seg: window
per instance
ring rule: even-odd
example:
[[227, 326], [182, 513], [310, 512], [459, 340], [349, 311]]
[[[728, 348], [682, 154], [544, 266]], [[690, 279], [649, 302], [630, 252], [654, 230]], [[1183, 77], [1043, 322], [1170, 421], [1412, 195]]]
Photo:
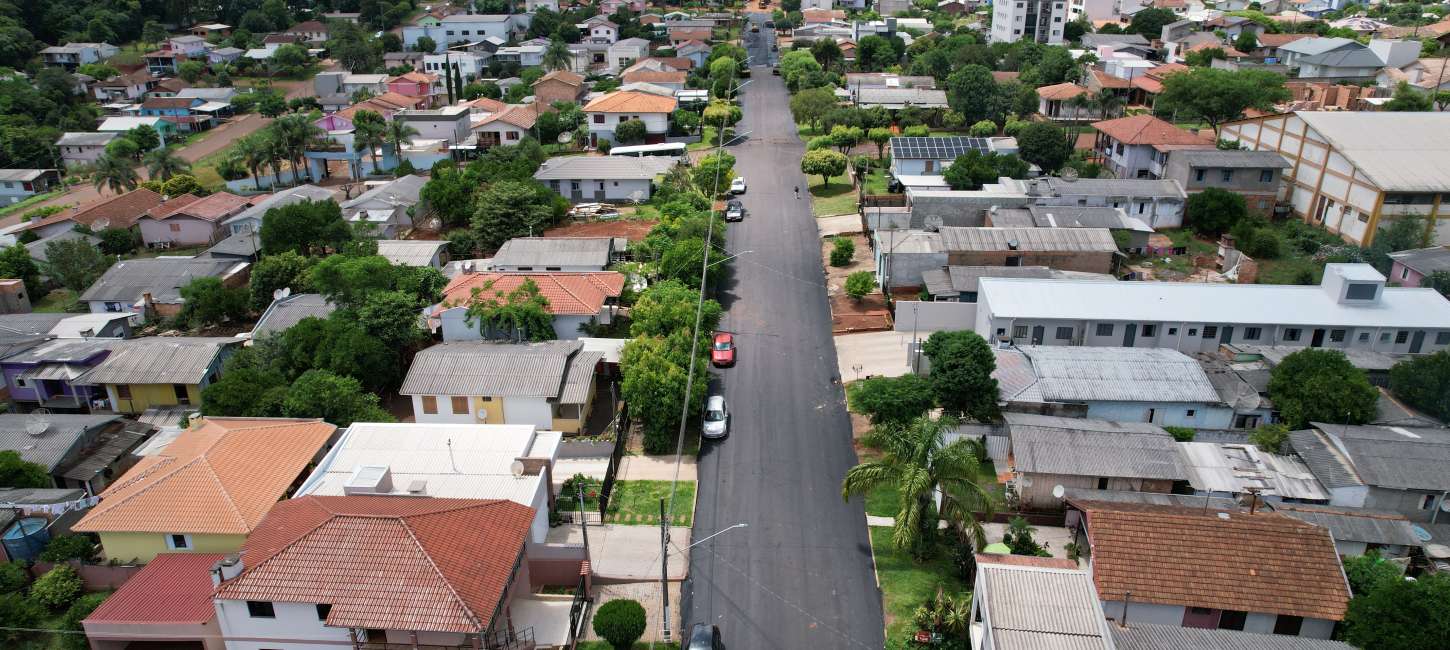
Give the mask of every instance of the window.
[[1400, 276], [1402, 280], [1408, 278], [1409, 271], [1409, 267], [1402, 267], [1401, 270]]
[[129, 385], [116, 385], [116, 392], [119, 399], [130, 400], [132, 397]]
[[1205, 326], [1203, 329], [1203, 338], [1213, 338], [1217, 336], [1218, 330], [1217, 326]]
[[1433, 494], [1425, 494], [1420, 497], [1418, 508], [1421, 510], [1428, 510], [1432, 508], [1434, 504], [1435, 498]]
[[1023, 325], [1018, 325], [1013, 327], [1013, 338], [1023, 338], [1027, 336], [1028, 332], [1027, 326]]
[[505, 133], [505, 140], [512, 141], [516, 141], [520, 139], [519, 132], [510, 131]]
[[1274, 174], [1273, 170], [1261, 170], [1259, 178], [1260, 183], [1272, 183], [1273, 181]]
[[1436, 334], [1435, 345], [1445, 345], [1450, 344], [1450, 332], [1440, 332]]
[[1221, 171], [1221, 178], [1223, 182], [1227, 183], [1232, 181], [1233, 169], [1226, 169]]
[[1364, 223], [1368, 223], [1370, 216], [1369, 214], [1362, 211], [1357, 211], [1357, 221]]
[[1357, 339], [1359, 342], [1364, 343], [1369, 342], [1370, 338], [1370, 334], [1366, 332], [1362, 332], [1358, 335]]
[[421, 400], [422, 402], [423, 412], [426, 414], [437, 414], [437, 398], [434, 396], [422, 396]]
[[976, 303], [978, 298], [978, 292], [973, 291], [971, 292], [961, 292], [960, 297], [960, 302], [971, 303]]
[[1246, 327], [1244, 331], [1244, 340], [1258, 340], [1261, 335], [1262, 330], [1258, 327]]
[[1219, 629], [1236, 630], [1243, 631], [1246, 620], [1246, 612], [1229, 610], [1222, 610], [1219, 623]]
[[1110, 323], [1101, 323], [1096, 326], [1096, 336], [1113, 336], [1114, 325]]
[[1343, 329], [1334, 329], [1330, 331], [1330, 341], [1336, 343], [1343, 342], [1347, 331]]
[[1186, 409], [1186, 414], [1185, 416], [1190, 418], [1195, 417], [1196, 411], [1195, 409]]
[[1107, 490], [1109, 483], [1109, 477], [1099, 477], [1097, 483], [1097, 490]]
[[1280, 614], [1276, 619], [1273, 631], [1274, 635], [1280, 635], [1295, 636], [1299, 635], [1303, 622], [1303, 618], [1298, 616], [1291, 616]]
[[1379, 342], [1383, 343], [1388, 342], [1390, 338], [1390, 334], [1387, 332], [1380, 334], [1379, 338]]
[[1194, 171], [1195, 177], [1195, 181], [1201, 182], [1205, 179], [1206, 169], [1197, 169]]
[[1178, 328], [1174, 327], [1170, 327], [1168, 330], [1167, 335], [1172, 336], [1177, 335], [1178, 331]]
[[1152, 324], [1143, 324], [1141, 327], [1141, 336], [1147, 338], [1156, 336], [1156, 325]]
[[316, 609], [317, 615], [319, 621], [325, 621], [330, 613], [332, 605], [328, 603], [321, 603], [315, 605]]
[[1072, 338], [1073, 334], [1073, 327], [1057, 327], [1055, 334], [1055, 338], [1059, 340], [1068, 340]]
[[269, 601], [247, 601], [247, 607], [250, 618], [275, 618], [275, 612], [273, 603]]
[[1197, 328], [1189, 328], [1187, 332], [1188, 337], [1189, 336], [1197, 336], [1198, 332]]
[[189, 535], [181, 534], [170, 534], [166, 536], [166, 541], [168, 549], [177, 550], [188, 550], [192, 548], [191, 539]]
[[553, 417], [561, 419], [579, 419], [581, 410], [579, 404], [553, 404]]
[[605, 124], [605, 115], [601, 114], [594, 114], [593, 117], [593, 122], [596, 124]]
[[1403, 344], [1407, 342], [1409, 332], [1405, 330], [1401, 330], [1395, 333], [1395, 344]]
[[996, 336], [999, 337], [1005, 336], [1006, 332], [1006, 328], [997, 328], [996, 331]]
[[451, 404], [451, 409], [454, 414], [465, 414], [469, 413], [469, 408], [468, 397], [464, 396], [453, 396], [450, 398]]
[[181, 228], [180, 224], [172, 223], [174, 224], [169, 224], [169, 228], [170, 232], [180, 232]]
[[1116, 154], [1120, 155], [1123, 154], [1124, 148], [1122, 143], [1116, 143], [1114, 150]]

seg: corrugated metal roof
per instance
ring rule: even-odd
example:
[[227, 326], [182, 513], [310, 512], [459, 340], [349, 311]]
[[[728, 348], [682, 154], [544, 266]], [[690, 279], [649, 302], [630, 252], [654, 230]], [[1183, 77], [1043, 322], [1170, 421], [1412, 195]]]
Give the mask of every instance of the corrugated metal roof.
[[65, 363], [78, 364], [109, 351], [116, 341], [104, 340], [54, 339], [33, 347], [21, 352], [4, 358], [4, 362], [9, 364], [30, 363]]
[[308, 200], [319, 201], [331, 200], [333, 195], [332, 191], [312, 185], [304, 185], [280, 191], [256, 203], [251, 207], [229, 218], [223, 223], [230, 224], [250, 219], [262, 220], [266, 212], [270, 209]]
[[1181, 158], [1193, 166], [1211, 168], [1287, 168], [1292, 167], [1283, 156], [1275, 151], [1200, 149], [1175, 150], [1169, 157]]
[[[1054, 177], [1045, 177], [1031, 180], [1015, 179], [1000, 179], [1005, 189], [1034, 196], [1096, 196], [1119, 197], [1149, 197], [1186, 200], [1186, 193], [1180, 183], [1173, 179], [1093, 179], [1081, 178], [1069, 181]], [[1028, 191], [1035, 181], [1039, 190], [1034, 193]]]
[[135, 428], [130, 427], [118, 431], [102, 433], [100, 443], [89, 450], [70, 467], [61, 470], [60, 476], [80, 481], [88, 481], [113, 465], [116, 461], [136, 448], [147, 439], [150, 427], [145, 424]]
[[448, 241], [424, 240], [377, 240], [378, 254], [396, 265], [421, 267], [429, 266], [438, 252], [448, 246]]
[[666, 172], [676, 162], [672, 159], [656, 157], [596, 156], [568, 156], [547, 159], [533, 175], [535, 180], [575, 180], [580, 179], [603, 180], [619, 179], [638, 180], [650, 180]]
[[1304, 637], [1256, 633], [1221, 629], [1208, 629], [1137, 623], [1130, 622], [1127, 627], [1116, 625], [1110, 626], [1118, 650], [1355, 650], [1353, 646], [1342, 642]]
[[1332, 145], [1376, 185], [1386, 191], [1444, 191], [1450, 187], [1450, 112], [1367, 112], [1351, 111], [1335, 112], [1301, 111], [1294, 114]]
[[1113, 253], [1119, 250], [1107, 228], [1086, 228], [942, 227], [940, 231], [944, 248], [949, 252], [964, 251], [1063, 251]]
[[1443, 246], [1417, 249], [1394, 252], [1389, 254], [1391, 259], [1423, 275], [1428, 275], [1437, 271], [1450, 271], [1450, 247]]
[[981, 599], [995, 648], [1036, 648], [1109, 650], [1113, 647], [1096, 589], [1087, 573], [1075, 570], [983, 563], [978, 567], [980, 588], [975, 595]]
[[77, 379], [76, 383], [96, 385], [103, 384], [198, 384], [204, 379], [213, 362], [225, 347], [241, 343], [239, 339], [223, 337], [148, 337], [114, 342], [113, 352], [102, 362], [86, 374]]
[[1065, 500], [1076, 503], [1085, 502], [1096, 502], [1137, 504], [1232, 511], [1239, 511], [1241, 507], [1238, 502], [1231, 498], [1144, 492], [1138, 492], [1111, 490], [1100, 490], [1088, 488], [1065, 488]]
[[602, 270], [609, 265], [614, 242], [610, 237], [521, 237], [508, 240], [493, 256], [494, 268], [533, 267], [536, 271], [551, 266], [591, 266]]
[[[86, 435], [118, 419], [116, 415], [49, 414], [39, 418], [28, 414], [5, 413], [0, 415], [0, 450], [16, 451], [24, 461], [39, 464], [48, 472], [52, 471], [75, 450]], [[34, 418], [43, 420], [47, 425], [41, 434], [33, 435], [27, 430]]]
[[155, 302], [165, 304], [182, 303], [180, 289], [194, 279], [204, 277], [221, 277], [237, 265], [238, 261], [209, 258], [153, 258], [125, 260], [113, 265], [77, 299], [82, 302], [95, 301], [118, 301], [128, 304], [141, 300], [144, 293], [150, 293]]
[[1329, 441], [1339, 449], [1365, 484], [1387, 488], [1450, 491], [1450, 473], [1445, 469], [1450, 461], [1450, 430], [1388, 426], [1348, 426], [1312, 423], [1313, 427], [1328, 437]]
[[1313, 430], [1290, 431], [1289, 443], [1294, 452], [1303, 460], [1323, 486], [1331, 488], [1361, 486], [1366, 484], [1360, 478], [1347, 458], [1324, 434]]
[[1294, 459], [1262, 451], [1250, 444], [1222, 444], [1207, 442], [1187, 442], [1179, 444], [1189, 471], [1189, 479], [1194, 488], [1201, 491], [1241, 494], [1257, 489], [1261, 495], [1315, 501], [1326, 501], [1331, 497], [1319, 483], [1306, 465]]
[[1019, 350], [1029, 359], [1043, 398], [1048, 401], [1115, 401], [1220, 403], [1220, 397], [1198, 362], [1178, 351], [1165, 348], [1138, 348], [1063, 346], [1020, 346]]
[[561, 341], [527, 344], [511, 344], [482, 341], [446, 342], [427, 348], [416, 355], [399, 393], [406, 395], [444, 395], [510, 397], [561, 397], [571, 361], [581, 350], [582, 344], [576, 341]]
[[1277, 512], [1329, 529], [1335, 539], [1376, 544], [1418, 546], [1422, 543], [1415, 534], [1411, 524], [1403, 515], [1369, 510], [1295, 504], [1282, 504], [1274, 506]]
[[312, 317], [325, 319], [337, 308], [320, 294], [296, 294], [273, 302], [251, 330], [254, 338], [285, 331], [306, 318]]
[[1167, 432], [1157, 426], [1145, 423], [1126, 423], [1008, 413], [1003, 416], [1008, 422], [1015, 468], [1022, 473], [1056, 474], [1082, 476], [1183, 480], [1190, 475], [1181, 460], [1177, 444]]

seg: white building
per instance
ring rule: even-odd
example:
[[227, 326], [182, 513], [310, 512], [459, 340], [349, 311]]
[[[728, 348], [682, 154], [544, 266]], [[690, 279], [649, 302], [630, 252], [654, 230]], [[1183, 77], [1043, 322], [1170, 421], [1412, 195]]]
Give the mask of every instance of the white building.
[[414, 136], [413, 140], [441, 140], [453, 145], [460, 144], [470, 136], [471, 108], [467, 105], [462, 104], [429, 110], [407, 109], [399, 111], [393, 115], [393, 120], [401, 120], [418, 131], [418, 135]]
[[981, 278], [974, 331], [990, 340], [1009, 340], [1016, 344], [1165, 347], [1188, 353], [1212, 351], [1224, 343], [1353, 349], [1395, 354], [1427, 354], [1450, 346], [1450, 302], [1431, 289], [1386, 287], [1384, 277], [1367, 264], [1327, 264], [1320, 286], [1258, 285], [1149, 282], [1105, 282], [1017, 278]]
[[1090, 574], [1076, 568], [1076, 563], [1065, 559], [978, 554], [969, 629], [972, 647], [982, 650], [1008, 650], [1031, 647], [1050, 648], [1070, 647], [1079, 650], [1114, 650], [1113, 638]]
[[414, 25], [404, 26], [402, 37], [406, 49], [413, 50], [418, 40], [426, 35], [436, 43], [435, 52], [441, 52], [453, 44], [463, 42], [475, 42], [487, 37], [495, 37], [505, 41], [514, 40], [526, 31], [531, 21], [531, 14], [492, 15], [488, 14], [454, 14], [443, 18], [435, 25]]
[[648, 55], [649, 49], [649, 41], [642, 38], [626, 38], [610, 44], [607, 51], [606, 66], [608, 72], [616, 74], [636, 61]]
[[587, 156], [570, 156], [547, 159], [534, 174], [534, 178], [572, 202], [645, 202], [652, 196], [653, 180], [667, 171], [676, 162], [672, 159], [657, 157]]
[[984, 185], [981, 195], [1016, 196], [1027, 196], [1030, 205], [1049, 207], [1066, 206], [1121, 208], [1128, 217], [1137, 218], [1153, 229], [1177, 228], [1182, 226], [1187, 195], [1182, 185], [1174, 179], [1078, 179], [1070, 182], [1054, 176], [1035, 179], [1013, 179], [1002, 177], [997, 184]]
[[456, 66], [465, 81], [478, 79], [484, 77], [487, 70], [488, 57], [475, 53], [449, 51], [444, 53], [434, 54], [426, 54], [423, 58], [423, 72], [439, 75], [439, 85], [446, 88], [447, 83], [443, 80], [442, 76], [447, 69], [451, 74], [452, 67]]
[[1070, 20], [1066, 0], [1007, 0], [995, 3], [989, 40], [994, 43], [1009, 43], [1024, 39], [1049, 44], [1062, 44], [1064, 26]]

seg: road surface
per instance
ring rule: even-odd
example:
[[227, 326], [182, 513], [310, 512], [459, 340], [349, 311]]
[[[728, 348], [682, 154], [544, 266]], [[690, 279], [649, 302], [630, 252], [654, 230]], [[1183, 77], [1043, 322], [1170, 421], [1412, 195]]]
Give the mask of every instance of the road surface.
[[[692, 623], [712, 622], [720, 627], [725, 646], [737, 650], [880, 649], [883, 644], [882, 613], [861, 501], [844, 502], [840, 495], [840, 480], [856, 460], [833, 348], [818, 236], [807, 197], [798, 198], [794, 189], [807, 183], [798, 166], [804, 150], [788, 112], [788, 95], [780, 78], [758, 66], [745, 93], [743, 131], [751, 132], [747, 141], [730, 148], [749, 185], [746, 220], [730, 226], [726, 243], [730, 254], [739, 254], [720, 296], [725, 312], [721, 328], [734, 333], [739, 349], [737, 367], [719, 371], [718, 387], [733, 411], [729, 438], [703, 446], [698, 466], [699, 492], [694, 531], [697, 540], [741, 521], [749, 527], [727, 532], [692, 549], [682, 611], [686, 631]], [[768, 53], [757, 47], [752, 60], [763, 63]]]

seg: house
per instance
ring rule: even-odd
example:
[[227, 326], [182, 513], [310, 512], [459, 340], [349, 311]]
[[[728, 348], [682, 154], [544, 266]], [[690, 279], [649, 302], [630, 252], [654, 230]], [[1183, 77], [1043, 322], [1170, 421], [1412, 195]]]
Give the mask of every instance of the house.
[[614, 263], [624, 258], [627, 240], [607, 237], [518, 237], [509, 240], [493, 255], [492, 270], [506, 272], [559, 271], [568, 272], [596, 272], [605, 270]]
[[708, 44], [702, 41], [689, 41], [675, 46], [676, 55], [682, 57], [690, 59], [693, 63], [695, 68], [700, 68], [704, 66], [706, 60], [710, 54], [711, 48]]
[[1118, 178], [1158, 179], [1163, 177], [1169, 151], [1183, 147], [1214, 148], [1213, 139], [1184, 130], [1151, 115], [1141, 114], [1117, 119], [1095, 122], [1091, 126], [1098, 132], [1093, 151]]
[[[387, 82], [388, 93], [394, 93], [421, 101], [425, 107], [430, 108], [434, 105], [436, 98], [435, 88], [439, 82], [439, 75], [413, 71], [389, 78]], [[454, 92], [461, 92], [460, 88]]]
[[943, 174], [946, 168], [958, 157], [970, 151], [989, 153], [993, 151], [992, 145], [988, 138], [972, 137], [945, 137], [939, 138], [898, 136], [890, 139], [889, 148], [891, 155], [891, 174], [897, 177], [909, 175]]
[[[634, 37], [620, 40], [610, 45], [607, 50], [606, 68], [607, 72], [616, 74], [636, 61], [648, 55], [651, 42], [642, 38]], [[697, 62], [698, 66], [703, 62]], [[684, 56], [690, 55], [680, 54]]]
[[1038, 265], [1062, 270], [1095, 273], [1111, 273], [1115, 267], [1118, 248], [1109, 230], [1105, 228], [943, 227], [939, 230], [948, 265], [981, 266], [1005, 266]]
[[943, 109], [947, 107], [946, 91], [919, 87], [903, 88], [875, 87], [862, 87], [854, 91], [854, 101], [860, 108], [871, 108], [880, 107], [889, 110], [901, 110], [910, 106], [926, 109]]
[[1441, 468], [1450, 456], [1450, 431], [1423, 427], [1370, 426], [1312, 423], [1310, 429], [1290, 432], [1290, 445], [1330, 494], [1329, 505], [1386, 511], [1401, 514], [1413, 522], [1430, 522], [1444, 501], [1450, 482]]
[[1305, 464], [1293, 457], [1267, 452], [1247, 443], [1183, 442], [1178, 444], [1189, 473], [1188, 481], [1196, 495], [1228, 495], [1243, 502], [1253, 501], [1255, 506], [1263, 502], [1273, 504], [1275, 511], [1290, 504], [1325, 504], [1331, 496]]
[[572, 202], [646, 202], [651, 198], [654, 179], [668, 171], [675, 161], [664, 157], [590, 156], [553, 157], [545, 161], [532, 177]]
[[1450, 192], [1450, 112], [1415, 112], [1305, 111], [1248, 118], [1223, 125], [1222, 137], [1254, 150], [1278, 151], [1292, 165], [1285, 176], [1282, 199], [1289, 204], [1294, 214], [1308, 223], [1319, 225], [1356, 245], [1370, 246], [1379, 228], [1396, 217], [1412, 215], [1426, 217], [1430, 243], [1450, 243], [1450, 210], [1439, 209], [1439, 196]]
[[233, 553], [243, 546], [243, 541], [257, 530], [270, 509], [288, 494], [301, 475], [324, 454], [337, 428], [316, 418], [198, 418], [160, 453], [145, 457], [100, 495], [101, 501], [73, 526], [74, 531], [98, 534], [106, 558], [144, 563], [168, 551], [195, 553]]
[[419, 639], [438, 646], [495, 648], [568, 645], [569, 638], [549, 639], [523, 623], [531, 616], [550, 616], [547, 603], [531, 598], [530, 554], [525, 545], [534, 509], [507, 500], [437, 499], [373, 496], [308, 496], [277, 503], [243, 546], [239, 560], [217, 566], [222, 581], [215, 595], [218, 627], [225, 638], [254, 638], [260, 647], [293, 647], [298, 637], [326, 645], [417, 645]]
[[142, 240], [146, 246], [154, 248], [168, 248], [210, 245], [220, 238], [222, 221], [239, 213], [251, 205], [249, 199], [225, 192], [218, 192], [199, 199], [190, 195], [192, 201], [180, 201], [181, 197], [174, 198], [148, 211], [138, 222]]
[[326, 23], [316, 20], [311, 20], [298, 23], [280, 32], [286, 35], [299, 37], [310, 46], [319, 46], [325, 43], [329, 37], [330, 30]]
[[212, 36], [223, 37], [231, 36], [232, 26], [220, 23], [199, 24], [193, 26], [189, 31], [190, 34], [205, 39]]
[[1069, 526], [1077, 522], [1082, 526], [1076, 540], [1087, 562], [1106, 614], [1111, 620], [1193, 628], [1221, 628], [1255, 633], [1327, 639], [1346, 612], [1350, 593], [1334, 543], [1327, 529], [1270, 512], [1217, 512], [1173, 506], [1152, 506], [1069, 500]]
[[944, 247], [941, 233], [922, 230], [911, 230], [879, 229], [872, 232], [877, 284], [889, 291], [899, 288], [917, 288], [925, 285], [924, 275], [934, 270], [947, 266], [948, 254]]
[[556, 338], [564, 341], [581, 337], [581, 327], [590, 323], [607, 324], [612, 323], [625, 279], [622, 274], [614, 272], [573, 273], [565, 272], [535, 271], [515, 273], [482, 272], [461, 274], [453, 278], [444, 289], [442, 300], [432, 309], [431, 316], [445, 341], [467, 341], [485, 338], [505, 338], [514, 332], [495, 331], [467, 315], [468, 307], [479, 300], [497, 300], [531, 281], [549, 302], [546, 308], [553, 318], [553, 327]]
[[[1130, 621], [1125, 624], [1112, 624], [1108, 626], [1111, 631], [1116, 650], [1266, 650], [1270, 648], [1277, 650], [1354, 650], [1354, 646], [1338, 641], [1302, 637], [1270, 636], [1222, 628], [1182, 627], [1175, 625], [1162, 625]], [[1230, 616], [1229, 623], [1234, 623], [1236, 619]]]
[[1404, 287], [1419, 287], [1427, 276], [1439, 272], [1450, 272], [1450, 249], [1444, 246], [1394, 252], [1389, 254], [1392, 262], [1390, 281]]
[[148, 320], [154, 318], [174, 318], [185, 304], [179, 290], [197, 277], [218, 277], [227, 286], [243, 286], [248, 282], [250, 263], [206, 258], [160, 257], [126, 260], [115, 263], [78, 297], [78, 301], [86, 303], [92, 313], [113, 313], [136, 312]]
[[604, 353], [584, 351], [579, 341], [556, 341], [544, 343], [515, 344], [480, 341], [445, 342], [420, 351], [416, 356], [398, 393], [412, 398], [415, 421], [423, 423], [524, 424], [568, 434], [579, 434], [592, 409], [596, 390], [595, 372]]
[[281, 190], [253, 203], [250, 207], [222, 222], [233, 236], [242, 232], [259, 232], [264, 216], [269, 210], [304, 201], [332, 201], [332, 191], [312, 185], [303, 185], [297, 187]]
[[366, 224], [370, 227], [372, 236], [383, 238], [395, 238], [412, 227], [415, 220], [413, 214], [426, 179], [420, 176], [410, 174], [374, 187], [352, 199], [342, 202], [341, 207], [344, 219], [353, 224]]
[[671, 47], [676, 47], [694, 41], [709, 42], [712, 38], [713, 30], [708, 27], [676, 27], [672, 26], [667, 29], [668, 35], [668, 39]]
[[144, 67], [131, 72], [115, 76], [110, 79], [97, 82], [92, 87], [92, 94], [99, 102], [127, 102], [140, 101], [150, 88], [156, 82], [148, 71]]
[[428, 110], [406, 109], [394, 113], [391, 119], [405, 122], [420, 133], [412, 138], [418, 140], [441, 140], [453, 145], [461, 144], [470, 135], [470, 107], [457, 105]]
[[1051, 206], [1028, 205], [1018, 208], [989, 208], [984, 217], [984, 225], [991, 227], [1016, 228], [1107, 228], [1120, 249], [1129, 252], [1146, 251], [1149, 236], [1155, 231], [1140, 219], [1128, 216], [1122, 208], [1109, 207]]
[[378, 255], [388, 259], [392, 264], [402, 266], [427, 267], [442, 269], [449, 262], [448, 242], [436, 240], [377, 240]]
[[1027, 0], [1023, 2], [1003, 2], [994, 4], [989, 37], [991, 43], [1009, 43], [1024, 40], [1047, 44], [1058, 45], [1063, 43], [1063, 27], [1069, 21], [1067, 3], [1057, 0]]
[[1117, 422], [1145, 422], [1157, 425], [1210, 429], [1229, 429], [1233, 423], [1234, 409], [1224, 401], [1196, 359], [1172, 350], [1145, 348], [1049, 346], [995, 347], [1000, 400], [1012, 411], [1061, 413]]
[[1093, 419], [1079, 419], [1020, 413], [1004, 413], [1011, 444], [1012, 483], [1025, 509], [1053, 511], [1063, 509], [1063, 499], [1053, 495], [1059, 486], [1117, 491], [1171, 493], [1175, 483], [1184, 481], [1190, 476], [1182, 461], [1174, 438], [1157, 425], [1137, 422], [1115, 422]]
[[140, 117], [158, 117], [174, 125], [175, 130], [182, 133], [200, 132], [211, 128], [215, 123], [215, 116], [208, 110], [208, 102], [200, 98], [191, 97], [187, 98], [173, 96], [147, 99], [140, 107]]
[[1178, 181], [1189, 195], [1214, 187], [1229, 191], [1244, 197], [1250, 211], [1266, 216], [1271, 214], [1276, 203], [1283, 173], [1292, 166], [1279, 153], [1271, 151], [1236, 150], [1212, 149], [1174, 149], [1167, 151], [1167, 161], [1161, 177]]
[[159, 136], [161, 146], [166, 146], [168, 142], [178, 131], [177, 125], [159, 116], [130, 116], [126, 117], [106, 117], [96, 129], [101, 132], [111, 132], [124, 133], [143, 125], [148, 126], [156, 130]]
[[619, 36], [619, 26], [603, 15], [595, 15], [576, 26], [582, 34], [582, 43], [604, 44], [606, 45], [615, 43]]
[[[225, 643], [217, 626], [213, 601], [214, 581], [211, 570], [227, 556], [223, 553], [183, 553], [159, 553], [145, 566], [126, 581], [81, 623], [87, 637], [96, 649], [102, 649], [135, 645], [171, 643], [206, 650], [225, 650]], [[165, 603], [165, 608], [157, 607], [157, 603]]]
[[556, 70], [546, 74], [535, 81], [532, 87], [536, 105], [552, 110], [554, 102], [578, 103], [587, 91], [583, 76], [576, 73], [564, 70]]
[[1405, 558], [1412, 549], [1421, 547], [1423, 543], [1406, 517], [1393, 513], [1355, 508], [1346, 508], [1320, 505], [1290, 504], [1275, 504], [1274, 511], [1328, 529], [1335, 540], [1336, 549], [1342, 557], [1359, 556], [1373, 551], [1387, 558]]
[[1076, 278], [1108, 280], [1114, 278], [1105, 275], [1059, 271], [1043, 266], [971, 266], [950, 265], [921, 272], [924, 289], [934, 302], [957, 302], [965, 304], [976, 304], [979, 280], [984, 277]]
[[339, 91], [350, 96], [361, 90], [366, 90], [375, 96], [382, 95], [388, 92], [388, 81], [391, 77], [385, 74], [346, 74], [341, 78]]
[[[996, 184], [985, 185], [980, 194], [990, 196], [1015, 195], [1025, 197], [1028, 203], [1040, 206], [1076, 206], [1121, 208], [1128, 216], [1142, 221], [1155, 230], [1182, 227], [1186, 193], [1177, 181], [1169, 179], [1080, 179], [1068, 181], [1053, 176], [1027, 180], [1003, 178]], [[969, 198], [973, 193], [959, 193]]]
[[515, 145], [535, 134], [534, 128], [539, 116], [537, 103], [524, 105], [506, 105], [503, 109], [487, 114], [482, 118], [471, 122], [470, 130], [476, 135], [479, 148], [487, 148], [503, 145]]
[[1450, 71], [1444, 59], [1421, 58], [1399, 67], [1385, 66], [1376, 77], [1376, 85], [1388, 89], [1395, 89], [1400, 82], [1405, 82], [1412, 88], [1427, 92], [1450, 91]]
[[104, 42], [96, 43], [69, 42], [62, 46], [51, 46], [41, 49], [40, 54], [44, 65], [63, 68], [68, 71], [74, 72], [79, 66], [94, 63], [101, 63], [120, 53], [120, 48]]
[[167, 49], [163, 49], [144, 54], [143, 58], [148, 73], [153, 76], [162, 76], [173, 75], [177, 72], [179, 63], [188, 60], [185, 56], [177, 52]]
[[280, 334], [305, 319], [312, 318], [327, 319], [337, 307], [320, 294], [303, 293], [287, 295], [275, 298], [259, 318], [251, 333], [253, 341], [266, 336]]
[[1077, 650], [1115, 650], [1109, 625], [1105, 617], [1091, 576], [1077, 568], [1077, 562], [1065, 559], [1012, 555], [977, 554], [969, 628], [971, 647], [986, 650], [1012, 650], [1018, 648], [1073, 648]]
[[82, 210], [63, 211], [41, 219], [26, 222], [22, 230], [32, 231], [41, 238], [48, 238], [74, 229], [76, 225], [84, 225], [94, 230], [104, 230], [108, 228], [130, 228], [148, 211], [162, 203], [162, 196], [143, 187], [127, 193], [103, 199]]
[[[549, 513], [554, 506], [553, 475], [563, 436], [558, 432], [540, 430], [528, 424], [390, 423], [355, 423], [347, 430], [298, 489], [295, 497], [374, 494], [443, 499], [504, 499], [534, 509], [528, 540], [532, 544], [545, 544], [549, 530]], [[365, 485], [358, 485], [371, 468], [382, 469], [384, 480]], [[524, 463], [525, 471], [518, 473], [513, 464]]]
[[666, 88], [672, 91], [684, 90], [688, 79], [688, 74], [682, 71], [666, 70], [635, 69], [622, 73], [621, 80], [627, 84], [647, 83]]
[[200, 403], [202, 390], [217, 379], [223, 362], [233, 351], [240, 339], [221, 337], [147, 337], [113, 342], [110, 354], [98, 365], [73, 379], [72, 384], [104, 387], [109, 409], [120, 413], [138, 414], [154, 406], [188, 406]]
[[190, 59], [204, 56], [208, 48], [208, 44], [203, 37], [189, 34], [170, 37], [165, 45], [165, 49]]
[[598, 145], [599, 139], [613, 141], [615, 128], [621, 123], [630, 120], [642, 121], [646, 128], [645, 142], [651, 144], [663, 142], [669, 130], [670, 115], [679, 105], [673, 97], [665, 97], [648, 93], [629, 91], [615, 91], [594, 99], [584, 106], [585, 120], [589, 127], [591, 147]]
[[50, 478], [55, 488], [80, 488], [94, 494], [102, 489], [135, 460], [129, 457], [131, 451], [145, 440], [148, 429], [143, 427], [138, 431], [127, 431], [124, 420], [113, 414], [32, 414], [0, 413], [0, 451], [16, 452], [23, 461], [39, 465]]
[[60, 175], [58, 170], [52, 169], [0, 169], [0, 204], [11, 204], [18, 203], [38, 194], [49, 193], [60, 181]]
[[87, 165], [92, 165], [105, 151], [106, 146], [113, 140], [122, 137], [122, 133], [110, 132], [68, 132], [63, 134], [54, 144], [66, 168]]
[[[975, 331], [989, 339], [1035, 344], [1172, 348], [1189, 353], [1212, 351], [1224, 343], [1337, 348], [1399, 354], [1431, 353], [1450, 346], [1450, 303], [1431, 289], [1385, 287], [1384, 277], [1367, 264], [1327, 264], [1320, 286], [1137, 282], [1103, 282], [1035, 279], [983, 278], [980, 283]], [[1072, 330], [1067, 338], [1046, 337], [1046, 331]], [[1109, 334], [1098, 334], [1100, 324], [1113, 324]]]
[[45, 408], [55, 412], [88, 412], [92, 401], [105, 398], [91, 386], [74, 384], [73, 380], [105, 359], [110, 352], [112, 341], [69, 338], [54, 338], [24, 350], [10, 354], [0, 360], [0, 370], [3, 374], [12, 408], [24, 411], [40, 408]]
[[457, 43], [471, 43], [493, 36], [503, 41], [518, 40], [526, 29], [531, 18], [525, 14], [506, 15], [488, 14], [452, 14], [433, 21], [428, 21], [426, 16], [416, 24], [403, 26], [402, 37], [406, 49], [414, 50], [419, 39], [425, 36], [433, 40], [438, 45], [434, 53], [442, 52]]
[[1039, 100], [1038, 113], [1055, 121], [1081, 121], [1092, 119], [1094, 111], [1088, 105], [1078, 106], [1073, 104], [1074, 98], [1088, 94], [1088, 89], [1075, 83], [1066, 82], [1037, 88]]

